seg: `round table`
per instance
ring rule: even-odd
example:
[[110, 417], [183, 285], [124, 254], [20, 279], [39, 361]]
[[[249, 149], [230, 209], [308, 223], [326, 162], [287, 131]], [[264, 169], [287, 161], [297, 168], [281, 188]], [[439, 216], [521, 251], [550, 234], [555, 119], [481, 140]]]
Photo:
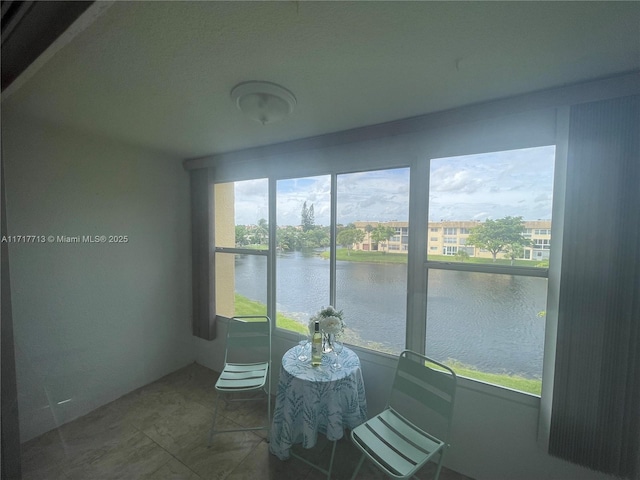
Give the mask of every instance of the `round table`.
[[[317, 433], [323, 433], [331, 442], [343, 437], [345, 428], [353, 429], [367, 420], [367, 410], [364, 385], [359, 359], [353, 351], [345, 346], [339, 356], [340, 370], [331, 367], [335, 357], [332, 353], [324, 355], [322, 363], [319, 367], [312, 367], [310, 359], [303, 362], [298, 359], [303, 347], [298, 344], [285, 353], [282, 360], [270, 441], [270, 451], [282, 460], [289, 458], [292, 445], [300, 442], [304, 448], [312, 448], [317, 443]], [[311, 355], [308, 346], [306, 355]]]

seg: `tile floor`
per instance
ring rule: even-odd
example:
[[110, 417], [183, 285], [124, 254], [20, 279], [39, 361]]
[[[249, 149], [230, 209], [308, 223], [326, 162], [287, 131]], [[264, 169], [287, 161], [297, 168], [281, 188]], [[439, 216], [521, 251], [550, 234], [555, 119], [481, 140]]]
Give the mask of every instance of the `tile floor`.
[[[269, 453], [264, 431], [217, 434], [210, 449], [207, 443], [215, 395], [214, 384], [218, 373], [194, 363], [118, 399], [84, 416], [22, 444], [23, 480], [100, 480], [113, 479], [194, 480], [205, 479], [250, 480], [269, 479], [276, 480], [320, 480], [326, 477], [297, 459], [281, 461]], [[240, 407], [236, 405], [223, 408], [219, 414], [219, 422], [228, 425], [250, 425], [267, 415], [257, 413], [267, 410], [252, 402]], [[332, 479], [349, 479], [359, 456], [349, 439], [343, 438], [337, 446]], [[315, 449], [307, 450], [298, 447], [295, 451], [309, 460], [329, 463], [330, 443], [320, 435]], [[375, 480], [386, 478], [365, 462], [358, 476], [359, 480]], [[440, 478], [444, 480], [472, 480], [465, 476], [444, 468]], [[430, 478], [430, 465], [420, 472], [419, 478]]]

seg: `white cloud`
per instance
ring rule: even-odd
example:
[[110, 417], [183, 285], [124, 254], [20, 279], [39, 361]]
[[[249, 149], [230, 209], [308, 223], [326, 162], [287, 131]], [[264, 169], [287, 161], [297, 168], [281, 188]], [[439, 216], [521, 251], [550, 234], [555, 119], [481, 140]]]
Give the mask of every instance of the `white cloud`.
[[[507, 216], [522, 216], [525, 220], [546, 219], [551, 218], [554, 147], [539, 147], [519, 150], [471, 155], [432, 160], [431, 167], [429, 220], [482, 220]], [[345, 224], [356, 221], [408, 221], [409, 177], [408, 169], [392, 169], [338, 175], [338, 223]], [[279, 225], [300, 225], [303, 202], [313, 206], [316, 225], [330, 225], [330, 175], [284, 180], [277, 181], [277, 220]], [[255, 224], [262, 218], [268, 219], [268, 188], [266, 179], [236, 182], [236, 223], [241, 224]]]

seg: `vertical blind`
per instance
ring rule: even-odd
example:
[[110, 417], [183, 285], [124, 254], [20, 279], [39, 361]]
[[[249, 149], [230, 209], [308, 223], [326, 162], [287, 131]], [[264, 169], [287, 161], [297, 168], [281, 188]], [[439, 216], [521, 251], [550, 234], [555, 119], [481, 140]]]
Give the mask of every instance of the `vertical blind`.
[[193, 335], [208, 340], [213, 340], [216, 336], [215, 312], [214, 265], [215, 257], [213, 253], [213, 207], [212, 172], [210, 168], [190, 171], [192, 247], [192, 327]]
[[568, 146], [565, 223], [560, 288], [556, 366], [548, 453], [590, 468], [628, 479], [640, 479], [640, 95], [578, 105], [571, 107]]

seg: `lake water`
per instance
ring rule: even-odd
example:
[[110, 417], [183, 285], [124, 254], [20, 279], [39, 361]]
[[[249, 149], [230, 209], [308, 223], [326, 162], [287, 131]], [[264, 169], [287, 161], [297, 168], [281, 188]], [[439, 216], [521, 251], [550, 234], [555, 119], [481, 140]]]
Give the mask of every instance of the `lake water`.
[[[427, 325], [427, 354], [438, 360], [456, 360], [486, 372], [519, 374], [529, 378], [541, 378], [545, 319], [537, 314], [546, 309], [546, 279], [505, 275], [433, 270], [429, 271]], [[386, 350], [398, 353], [404, 348], [406, 331], [405, 327], [407, 266], [403, 264], [373, 264], [356, 262], [338, 261], [336, 274], [337, 286], [337, 308], [344, 310], [346, 323], [351, 335], [359, 338], [358, 345], [373, 342], [383, 345]], [[277, 255], [277, 311], [305, 323], [321, 307], [329, 304], [329, 261], [312, 254], [293, 252]], [[266, 257], [237, 255], [236, 260], [236, 291], [251, 299], [266, 303]]]

